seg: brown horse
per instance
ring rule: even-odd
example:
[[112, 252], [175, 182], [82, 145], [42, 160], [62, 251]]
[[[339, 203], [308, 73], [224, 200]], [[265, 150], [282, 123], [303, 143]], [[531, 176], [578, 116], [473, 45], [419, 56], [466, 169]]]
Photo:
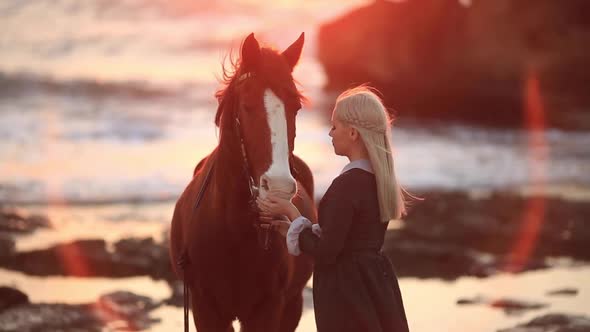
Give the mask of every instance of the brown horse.
[[276, 232], [262, 228], [254, 201], [257, 195], [264, 197], [270, 189], [292, 199], [304, 215], [315, 222], [316, 213], [313, 201], [313, 178], [307, 165], [293, 154], [295, 133], [295, 120], [302, 98], [294, 83], [292, 71], [299, 60], [303, 44], [303, 35], [282, 53], [266, 48], [261, 48], [252, 33], [243, 41], [240, 58], [232, 73], [224, 71], [225, 87], [216, 94], [219, 104], [215, 120], [220, 132], [219, 145], [197, 165], [193, 178], [177, 201], [171, 226], [170, 253], [172, 262], [184, 261], [184, 267], [174, 266], [177, 276], [183, 279], [189, 290], [194, 322], [199, 332], [218, 331], [233, 331], [232, 321], [237, 318], [244, 332], [294, 331], [302, 314], [302, 291], [312, 273], [312, 262], [303, 256], [295, 257], [288, 254], [284, 239]]

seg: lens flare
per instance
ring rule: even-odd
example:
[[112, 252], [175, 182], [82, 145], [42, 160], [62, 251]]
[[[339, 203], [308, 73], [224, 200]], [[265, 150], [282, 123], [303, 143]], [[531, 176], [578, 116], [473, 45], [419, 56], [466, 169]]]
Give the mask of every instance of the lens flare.
[[532, 70], [528, 73], [524, 89], [524, 108], [525, 124], [527, 132], [527, 156], [529, 172], [529, 184], [534, 194], [526, 200], [522, 216], [520, 220], [520, 229], [504, 270], [514, 272], [521, 271], [533, 252], [544, 220], [546, 207], [545, 200], [542, 196], [546, 182], [546, 167], [548, 160], [548, 146], [544, 134], [546, 124], [545, 115], [538, 76], [536, 71]]

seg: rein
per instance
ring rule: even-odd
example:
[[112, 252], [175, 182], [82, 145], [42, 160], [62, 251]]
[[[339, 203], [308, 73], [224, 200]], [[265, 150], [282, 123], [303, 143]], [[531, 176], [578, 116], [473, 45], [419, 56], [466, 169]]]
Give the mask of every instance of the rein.
[[[235, 121], [236, 132], [238, 133], [243, 161], [243, 169], [244, 173], [248, 180], [249, 190], [250, 191], [249, 204], [250, 212], [255, 212], [254, 216], [258, 217], [258, 212], [256, 204], [256, 196], [258, 198], [259, 190], [255, 183], [254, 179], [250, 171], [248, 159], [243, 137], [240, 120], [239, 119], [239, 114], [236, 114]], [[253, 72], [248, 72], [243, 74], [238, 77], [237, 82], [239, 84], [245, 80], [254, 76]]]
[[256, 197], [258, 197], [259, 192], [259, 188], [255, 184], [254, 178], [251, 174], [249, 166], [248, 159], [242, 134], [241, 129], [241, 125], [238, 117], [236, 117], [235, 122], [236, 130], [239, 135], [242, 156], [243, 160], [243, 171], [248, 181], [248, 185], [250, 196], [248, 201], [248, 205], [250, 210], [249, 212], [256, 212], [255, 214], [257, 215]]
[[[189, 288], [187, 285], [187, 265], [190, 263], [186, 247], [178, 260], [177, 265], [182, 269], [183, 273], [183, 298], [184, 302], [183, 306], [184, 322], [184, 331], [189, 332]], [[212, 163], [207, 172], [203, 183], [198, 193], [197, 197], [196, 202], [193, 208], [193, 216], [200, 203], [203, 197], [206, 189], [209, 183], [211, 178], [211, 174], [214, 168], [215, 164], [215, 159], [213, 159]]]

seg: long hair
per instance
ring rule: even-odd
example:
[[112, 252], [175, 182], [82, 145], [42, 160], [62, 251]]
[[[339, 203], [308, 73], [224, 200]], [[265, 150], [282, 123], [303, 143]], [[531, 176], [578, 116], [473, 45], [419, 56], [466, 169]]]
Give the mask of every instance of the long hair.
[[392, 122], [382, 101], [369, 87], [362, 85], [343, 92], [337, 99], [334, 113], [337, 119], [356, 129], [359, 133], [362, 140], [368, 152], [371, 164], [375, 173], [378, 195], [381, 221], [386, 223], [393, 219], [398, 219], [406, 214], [406, 205], [403, 190], [397, 180], [392, 152], [392, 135], [390, 126]]

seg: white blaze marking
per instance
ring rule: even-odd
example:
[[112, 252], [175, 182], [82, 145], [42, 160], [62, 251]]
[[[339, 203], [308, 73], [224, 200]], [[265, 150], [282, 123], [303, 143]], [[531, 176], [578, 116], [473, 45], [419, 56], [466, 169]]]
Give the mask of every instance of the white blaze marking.
[[285, 108], [283, 102], [273, 93], [271, 89], [266, 89], [264, 95], [264, 104], [266, 109], [271, 141], [272, 151], [272, 162], [270, 167], [265, 174], [272, 178], [281, 178], [285, 180], [295, 181], [290, 173], [289, 162], [289, 154], [287, 128], [285, 112]]

